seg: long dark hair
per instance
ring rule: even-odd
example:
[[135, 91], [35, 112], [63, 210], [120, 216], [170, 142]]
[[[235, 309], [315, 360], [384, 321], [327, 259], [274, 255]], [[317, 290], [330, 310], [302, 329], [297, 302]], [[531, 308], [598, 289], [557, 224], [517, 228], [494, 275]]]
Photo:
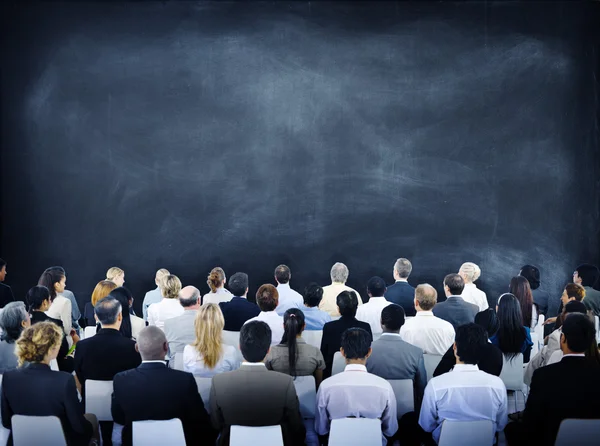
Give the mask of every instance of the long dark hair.
[[497, 333], [498, 341], [498, 345], [501, 351], [511, 359], [522, 352], [522, 348], [526, 338], [526, 331], [524, 327], [521, 312], [519, 301], [513, 294], [507, 293], [500, 296], [498, 304], [498, 309], [497, 314], [499, 322], [499, 328]]
[[47, 287], [39, 285], [31, 288], [27, 293], [26, 297], [26, 301], [30, 313], [36, 310], [39, 310], [45, 300], [49, 300], [47, 301], [50, 302], [50, 293]]
[[511, 279], [509, 290], [509, 293], [513, 294], [517, 299], [520, 305], [521, 313], [523, 322], [523, 326], [531, 327], [532, 319], [533, 296], [531, 290], [528, 280], [522, 276], [516, 276]]
[[61, 282], [65, 275], [64, 270], [56, 268], [50, 268], [45, 270], [39, 278], [38, 285], [46, 287], [50, 293], [50, 300], [51, 302], [56, 298], [57, 294], [55, 289], [54, 284]]
[[296, 377], [296, 367], [298, 351], [296, 337], [301, 334], [304, 328], [305, 322], [305, 318], [303, 313], [300, 309], [292, 308], [286, 311], [284, 315], [284, 333], [280, 344], [287, 344], [289, 359], [289, 372], [291, 376]]
[[130, 339], [132, 338], [132, 329], [130, 316], [129, 309], [129, 302], [132, 298], [132, 294], [127, 288], [123, 287], [118, 287], [111, 291], [108, 296], [114, 298], [119, 301], [122, 307], [122, 320], [121, 325], [119, 331], [123, 337]]

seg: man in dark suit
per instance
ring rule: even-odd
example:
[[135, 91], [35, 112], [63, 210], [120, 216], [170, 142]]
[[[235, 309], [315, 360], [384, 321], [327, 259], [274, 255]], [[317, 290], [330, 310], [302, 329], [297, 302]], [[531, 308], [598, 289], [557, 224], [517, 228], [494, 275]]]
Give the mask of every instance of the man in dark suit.
[[5, 279], [7, 273], [6, 268], [7, 262], [0, 258], [0, 308], [2, 308], [7, 304], [15, 300], [11, 288], [3, 283]]
[[246, 321], [260, 315], [260, 308], [254, 303], [247, 301], [248, 285], [248, 275], [244, 273], [238, 272], [231, 276], [229, 280], [229, 288], [234, 297], [228, 302], [223, 302], [219, 304], [225, 320], [224, 330], [229, 331], [239, 332]]
[[400, 306], [404, 309], [405, 315], [409, 317], [415, 316], [416, 312], [414, 304], [415, 289], [407, 281], [408, 278], [412, 271], [412, 264], [408, 259], [400, 258], [395, 263], [393, 272], [395, 283], [387, 288], [384, 296], [387, 300]]
[[475, 305], [464, 301], [460, 295], [464, 288], [464, 280], [459, 274], [448, 274], [444, 280], [444, 289], [447, 299], [443, 302], [438, 303], [434, 306], [433, 311], [434, 316], [438, 317], [451, 323], [455, 330], [460, 326], [469, 323], [473, 323], [476, 315], [480, 309]]
[[595, 331], [593, 323], [583, 314], [571, 313], [563, 323], [560, 346], [564, 356], [560, 362], [539, 368], [534, 372], [522, 422], [513, 422], [506, 426], [505, 433], [509, 445], [554, 444], [560, 424], [564, 419], [600, 419], [600, 387], [597, 382], [600, 375], [600, 364], [597, 357], [585, 357], [584, 353], [594, 344]]
[[299, 403], [292, 377], [278, 372], [266, 370], [264, 360], [270, 350], [271, 338], [271, 330], [264, 321], [252, 321], [243, 326], [240, 333], [240, 349], [245, 360], [238, 370], [218, 374], [213, 377], [210, 400], [211, 416], [213, 426], [220, 431], [221, 435], [219, 442], [221, 446], [229, 446], [230, 430], [231, 425], [260, 426], [281, 425], [285, 446], [304, 445], [306, 432], [302, 417], [299, 411]]
[[321, 344], [321, 350], [326, 364], [326, 368], [323, 373], [324, 378], [331, 376], [332, 367], [334, 354], [340, 350], [342, 333], [349, 328], [361, 328], [365, 330], [370, 334], [372, 340], [372, 331], [369, 323], [359, 321], [355, 318], [358, 306], [358, 298], [355, 292], [351, 291], [343, 291], [337, 296], [336, 301], [341, 316], [338, 320], [326, 323], [323, 328], [323, 334]]
[[142, 364], [136, 368], [119, 373], [115, 376], [113, 382], [114, 388], [111, 411], [115, 422], [124, 426], [122, 434], [122, 445], [127, 446], [132, 445], [132, 421], [181, 419], [187, 445], [214, 444], [216, 434], [212, 427], [194, 378], [192, 374], [168, 368], [164, 359], [168, 349], [168, 343], [162, 330], [155, 326], [143, 328], [138, 337], [136, 347], [142, 357]]

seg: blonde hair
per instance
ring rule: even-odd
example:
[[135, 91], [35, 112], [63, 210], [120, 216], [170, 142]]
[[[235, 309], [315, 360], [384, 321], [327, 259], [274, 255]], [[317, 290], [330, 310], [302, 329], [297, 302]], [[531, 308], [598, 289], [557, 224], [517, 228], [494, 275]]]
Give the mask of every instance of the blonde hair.
[[197, 313], [195, 320], [195, 329], [196, 339], [192, 345], [202, 356], [204, 364], [210, 369], [214, 369], [222, 354], [222, 334], [224, 326], [224, 318], [219, 305], [213, 303], [209, 303], [201, 306]]
[[118, 277], [122, 275], [124, 275], [124, 271], [120, 268], [116, 267], [112, 267], [107, 271], [106, 276], [106, 280], [112, 281]]
[[95, 307], [98, 302], [108, 296], [112, 290], [116, 289], [117, 285], [113, 282], [109, 280], [105, 280], [98, 282], [96, 286], [93, 291], [91, 298], [91, 304]]
[[21, 366], [26, 362], [42, 362], [51, 349], [61, 344], [63, 336], [62, 330], [55, 324], [51, 322], [39, 322], [24, 330], [20, 337], [16, 342], [15, 349], [15, 354], [18, 360], [18, 365]]
[[431, 285], [427, 284], [421, 284], [416, 287], [415, 292], [415, 298], [419, 304], [419, 306], [422, 310], [427, 311], [431, 310], [437, 302], [437, 291]]
[[219, 267], [214, 267], [211, 271], [207, 279], [207, 283], [213, 293], [216, 292], [219, 287], [223, 286], [225, 279], [225, 273], [223, 269]]
[[158, 285], [162, 279], [166, 276], [170, 275], [170, 273], [167, 269], [161, 268], [156, 273], [155, 277], [155, 281]]
[[177, 299], [181, 290], [182, 286], [180, 279], [174, 275], [168, 275], [163, 277], [159, 284], [160, 289], [162, 297], [169, 299]]
[[462, 264], [459, 270], [459, 273], [462, 273], [465, 277], [467, 281], [471, 282], [475, 282], [479, 278], [481, 274], [481, 270], [479, 266], [471, 262], [467, 262]]

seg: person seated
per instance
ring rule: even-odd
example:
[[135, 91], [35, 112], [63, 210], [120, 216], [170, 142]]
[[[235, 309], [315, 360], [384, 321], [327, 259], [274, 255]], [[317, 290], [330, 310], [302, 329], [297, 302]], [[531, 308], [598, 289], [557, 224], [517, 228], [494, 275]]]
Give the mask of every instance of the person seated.
[[509, 290], [509, 293], [514, 295], [517, 299], [520, 305], [523, 319], [523, 325], [531, 329], [534, 329], [538, 321], [538, 313], [537, 308], [533, 301], [533, 296], [527, 279], [521, 276], [516, 276], [511, 279]]
[[110, 281], [104, 280], [97, 283], [92, 293], [91, 300], [90, 302], [87, 302], [84, 308], [84, 318], [83, 322], [85, 327], [98, 325], [95, 319], [94, 307], [98, 302], [108, 296], [113, 290], [117, 288], [117, 285]]
[[122, 446], [132, 445], [132, 423], [136, 421], [180, 419], [183, 426], [186, 443], [190, 445], [201, 444], [214, 444], [216, 433], [212, 428], [195, 380], [191, 374], [168, 368], [164, 359], [169, 347], [164, 332], [156, 326], [148, 326], [141, 331], [137, 339], [136, 348], [142, 359], [142, 363], [136, 368], [118, 373], [114, 377], [111, 411], [114, 422], [123, 425], [122, 436]]
[[284, 333], [283, 324], [283, 318], [277, 314], [276, 310], [278, 303], [278, 291], [272, 284], [263, 284], [258, 290], [256, 296], [256, 302], [261, 311], [258, 316], [248, 320], [246, 323], [257, 320], [262, 321], [268, 324], [271, 330], [272, 336], [271, 345], [275, 345], [280, 343]]
[[458, 274], [449, 274], [444, 279], [444, 288], [446, 300], [442, 302], [436, 303], [432, 311], [435, 316], [451, 323], [455, 331], [458, 326], [473, 322], [475, 316], [479, 311], [479, 307], [465, 301], [461, 296], [464, 289], [464, 279]]
[[361, 418], [380, 419], [382, 431], [382, 445], [386, 445], [388, 440], [384, 437], [392, 437], [398, 429], [396, 398], [393, 389], [388, 381], [367, 371], [366, 363], [371, 353], [371, 334], [360, 328], [348, 328], [342, 335], [340, 352], [345, 359], [346, 365], [344, 372], [335, 375], [322, 382], [317, 393], [317, 403], [315, 423], [315, 430], [319, 436], [328, 436], [330, 429], [331, 420], [349, 417]]
[[[499, 377], [491, 375], [479, 369], [477, 365], [480, 357], [480, 353], [487, 343], [487, 334], [482, 327], [474, 323], [470, 323], [457, 327], [456, 338], [453, 346], [456, 362], [453, 370], [433, 378], [429, 382], [425, 390], [418, 423], [425, 432], [431, 432], [435, 443], [439, 443], [440, 433], [444, 420], [465, 421], [490, 420], [494, 427], [493, 433], [503, 430], [507, 423], [507, 393], [504, 383]], [[494, 436], [490, 436], [489, 444], [494, 443]]]
[[452, 345], [454, 341], [455, 331], [452, 324], [434, 315], [432, 311], [437, 301], [437, 292], [430, 284], [420, 284], [415, 290], [414, 304], [416, 311], [416, 316], [406, 321], [400, 331], [400, 335], [403, 340], [421, 349], [424, 354], [429, 354], [442, 356]]
[[317, 347], [308, 344], [302, 339], [301, 335], [305, 328], [305, 321], [303, 312], [296, 308], [291, 308], [286, 311], [283, 316], [284, 324], [284, 332], [281, 343], [272, 347], [265, 361], [267, 369], [290, 375], [294, 377], [299, 376], [314, 376], [317, 388], [323, 377], [323, 371], [325, 368], [325, 362], [322, 353]]
[[224, 270], [219, 267], [214, 267], [211, 271], [207, 279], [207, 283], [211, 291], [203, 296], [202, 299], [201, 304], [212, 303], [218, 304], [222, 302], [229, 302], [233, 296], [231, 292], [225, 288], [226, 280], [226, 276]]
[[349, 271], [346, 265], [338, 262], [333, 265], [330, 272], [331, 285], [323, 287], [323, 297], [319, 305], [319, 309], [328, 313], [333, 318], [340, 316], [337, 305], [337, 296], [344, 291], [350, 291], [355, 293], [358, 301], [358, 305], [362, 305], [362, 300], [359, 293], [345, 284], [348, 279]]
[[174, 368], [176, 355], [183, 355], [185, 346], [194, 342], [196, 338], [194, 325], [198, 311], [201, 305], [201, 298], [200, 291], [196, 288], [192, 286], [186, 286], [179, 292], [179, 302], [185, 311], [179, 316], [165, 320], [164, 330], [169, 346], [169, 352], [167, 358], [169, 367]]
[[[71, 310], [72, 328], [78, 332], [79, 328], [79, 319], [81, 318], [81, 314], [78, 303], [73, 292], [64, 288], [62, 295], [66, 298], [71, 302]], [[46, 271], [50, 271], [54, 270], [58, 271], [62, 275], [66, 276], [66, 273], [63, 267], [58, 266], [49, 267]]]
[[318, 308], [323, 296], [323, 288], [316, 283], [313, 282], [308, 284], [304, 291], [304, 306], [301, 308], [305, 318], [306, 330], [310, 331], [315, 330], [315, 331], [322, 330], [324, 325], [332, 320], [330, 315]]
[[589, 264], [583, 264], [578, 266], [573, 275], [573, 282], [582, 286], [583, 286], [586, 292], [586, 296], [583, 302], [591, 316], [600, 316], [600, 291], [594, 288], [597, 284], [600, 277], [600, 272], [597, 266]]
[[[497, 333], [499, 326], [499, 322], [496, 314], [493, 309], [489, 308], [475, 315], [475, 324], [479, 325], [485, 330], [488, 341], [481, 349], [478, 364], [479, 369], [489, 374], [499, 377], [503, 366], [503, 355], [499, 348], [495, 345], [489, 342], [489, 338]], [[434, 377], [451, 371], [456, 363], [456, 359], [454, 354], [453, 345], [444, 355], [433, 373]]]
[[182, 286], [180, 279], [174, 275], [169, 275], [164, 277], [160, 285], [161, 293], [163, 298], [159, 303], [155, 303], [150, 306], [148, 310], [148, 325], [156, 326], [162, 329], [164, 328], [164, 322], [168, 319], [179, 316], [184, 312], [184, 310], [178, 299]]
[[402, 258], [398, 258], [394, 265], [393, 272], [393, 276], [395, 280], [394, 284], [387, 287], [384, 297], [390, 302], [401, 306], [404, 310], [406, 317], [414, 317], [416, 313], [413, 302], [415, 288], [408, 283], [408, 278], [412, 271], [412, 264], [408, 259]]
[[[25, 329], [16, 343], [15, 353], [18, 359], [19, 369], [7, 371], [3, 374], [1, 404], [2, 425], [7, 429], [11, 429], [11, 420], [14, 415], [39, 416], [54, 416], [59, 418], [68, 446], [79, 446], [88, 445], [92, 439], [99, 445], [99, 439], [97, 430], [98, 422], [94, 415], [84, 413], [78, 398], [75, 382], [70, 373], [52, 371], [49, 365], [57, 357], [65, 334], [58, 325], [51, 322], [39, 322]], [[12, 438], [9, 438], [8, 444], [12, 445]]]
[[140, 332], [145, 326], [143, 319], [136, 316], [128, 311], [130, 309], [133, 302], [133, 297], [130, 291], [124, 287], [117, 287], [108, 295], [118, 300], [124, 310], [122, 313], [123, 317], [119, 331], [124, 337], [135, 340]]
[[353, 291], [342, 291], [337, 297], [337, 313], [341, 314], [340, 319], [329, 322], [324, 325], [320, 349], [323, 355], [325, 361], [326, 367], [323, 374], [325, 379], [331, 375], [334, 354], [340, 350], [341, 344], [341, 339], [343, 332], [349, 328], [355, 327], [364, 329], [372, 336], [370, 324], [359, 321], [355, 318], [358, 306], [358, 295]]
[[240, 272], [234, 274], [229, 281], [229, 288], [234, 297], [228, 302], [223, 302], [219, 304], [221, 310], [223, 314], [225, 322], [224, 330], [228, 331], [239, 332], [244, 323], [260, 314], [260, 310], [257, 305], [247, 300], [248, 286], [248, 275]]
[[7, 265], [6, 261], [0, 258], [0, 309], [4, 308], [8, 303], [15, 301], [12, 291], [11, 287], [3, 283], [5, 280], [7, 273], [6, 267]]
[[224, 320], [219, 304], [209, 303], [201, 306], [199, 310], [189, 313], [195, 313], [194, 330], [192, 331], [195, 335], [191, 342], [183, 348], [183, 361], [184, 371], [203, 377], [211, 377], [218, 373], [235, 370], [239, 367], [240, 363], [237, 352], [234, 346], [223, 344], [222, 339]]
[[278, 305], [275, 311], [281, 316], [290, 308], [301, 308], [303, 305], [303, 299], [302, 295], [290, 287], [291, 272], [289, 267], [285, 265], [279, 265], [275, 270], [274, 276], [277, 283], [277, 289], [279, 296]]
[[545, 320], [544, 325], [554, 324], [554, 329], [558, 329], [562, 324], [562, 322], [565, 316], [565, 308], [568, 303], [573, 301], [582, 302], [586, 296], [586, 292], [585, 288], [580, 285], [572, 283], [568, 283], [564, 289], [560, 299], [562, 310], [560, 314], [556, 317], [552, 317]]
[[563, 356], [560, 362], [537, 369], [533, 374], [531, 385], [521, 422], [510, 423], [504, 431], [509, 445], [554, 444], [561, 422], [566, 419], [600, 419], [600, 387], [596, 384], [600, 375], [600, 364], [597, 359], [585, 357], [585, 353], [595, 342], [595, 333], [594, 324], [584, 314], [569, 314], [564, 321], [560, 338], [560, 346]]
[[76, 334], [72, 329], [72, 306], [70, 300], [64, 297], [61, 293], [65, 290], [66, 284], [66, 276], [63, 269], [46, 269], [38, 281], [38, 285], [48, 288], [50, 295], [50, 307], [47, 311], [48, 316], [62, 321], [62, 328], [67, 338], [69, 345], [73, 344], [72, 336]]
[[523, 320], [521, 312], [521, 305], [515, 296], [509, 293], [505, 293], [499, 297], [496, 309], [499, 323], [499, 327], [497, 333], [490, 338], [490, 342], [498, 347], [502, 353], [510, 359], [514, 358], [517, 354], [522, 353], [524, 363], [529, 362], [531, 350], [533, 343], [531, 339], [530, 331], [529, 327], [523, 326]]
[[213, 426], [220, 432], [219, 445], [224, 446], [229, 444], [230, 430], [231, 425], [260, 426], [281, 425], [285, 446], [304, 445], [306, 432], [303, 420], [299, 410], [299, 403], [292, 377], [278, 372], [266, 370], [264, 362], [269, 352], [272, 337], [270, 327], [263, 321], [252, 321], [242, 326], [240, 333], [240, 348], [244, 361], [238, 370], [218, 374], [213, 377], [210, 398], [210, 413]]
[[23, 302], [18, 301], [7, 303], [0, 314], [0, 375], [6, 371], [17, 368], [18, 359], [15, 353], [15, 343], [23, 331], [31, 325], [30, 317]]
[[479, 312], [486, 310], [489, 306], [487, 299], [486, 293], [477, 288], [477, 287], [474, 283], [481, 276], [481, 270], [479, 266], [471, 262], [466, 262], [461, 265], [458, 274], [463, 278], [465, 286], [460, 296], [467, 302], [476, 305]]
[[156, 288], [153, 290], [147, 292], [143, 300], [142, 307], [143, 317], [144, 321], [148, 321], [148, 309], [153, 303], [158, 303], [162, 300], [162, 296], [159, 285], [165, 276], [171, 275], [167, 269], [161, 268], [156, 272], [155, 276], [155, 280]]
[[367, 291], [369, 298], [368, 302], [358, 307], [356, 316], [357, 320], [369, 323], [374, 338], [378, 338], [382, 334], [381, 319], [381, 311], [387, 306], [392, 304], [383, 297], [386, 290], [385, 282], [382, 278], [374, 276], [367, 282]]
[[541, 280], [540, 270], [536, 266], [530, 265], [524, 265], [519, 272], [519, 276], [525, 277], [529, 283], [533, 298], [534, 304], [536, 304], [538, 312], [546, 317], [546, 319], [557, 314], [558, 308], [558, 303], [555, 298], [551, 299], [548, 293], [540, 288]]

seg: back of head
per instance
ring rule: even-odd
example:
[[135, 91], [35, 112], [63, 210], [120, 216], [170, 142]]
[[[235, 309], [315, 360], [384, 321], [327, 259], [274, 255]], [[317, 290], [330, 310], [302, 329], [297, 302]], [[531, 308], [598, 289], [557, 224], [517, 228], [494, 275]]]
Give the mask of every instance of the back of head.
[[499, 322], [499, 327], [497, 335], [498, 339], [498, 345], [501, 351], [510, 358], [514, 357], [521, 352], [522, 346], [526, 338], [526, 333], [523, 325], [523, 321], [520, 304], [517, 298], [513, 294], [505, 293], [499, 297], [497, 314]]
[[106, 276], [106, 280], [113, 281], [119, 277], [120, 276], [124, 274], [124, 272], [121, 268], [117, 267], [112, 267], [107, 270]]
[[448, 287], [451, 295], [456, 296], [461, 295], [464, 288], [464, 279], [458, 274], [448, 274], [444, 279], [444, 285]]
[[421, 284], [416, 287], [415, 292], [415, 298], [419, 304], [420, 308], [425, 311], [430, 311], [434, 307], [437, 302], [437, 291], [431, 285], [427, 284]]
[[358, 306], [358, 299], [355, 292], [346, 290], [337, 295], [336, 301], [339, 311], [342, 317], [355, 318]]
[[581, 302], [579, 301], [570, 301], [565, 305], [564, 309], [564, 313], [567, 314], [572, 314], [577, 313], [586, 315], [587, 313], [587, 309], [585, 305]]
[[49, 290], [50, 294], [50, 299], [53, 300], [57, 294], [55, 288], [55, 283], [60, 283], [65, 276], [63, 269], [61, 273], [61, 271], [57, 269], [47, 269], [42, 274], [38, 281], [38, 285], [44, 286]]
[[480, 277], [481, 273], [481, 269], [477, 264], [470, 262], [466, 262], [461, 265], [459, 270], [459, 274], [461, 274], [468, 283], [475, 282]]
[[279, 284], [287, 284], [290, 280], [291, 276], [291, 272], [289, 267], [283, 264], [276, 267], [274, 274], [276, 279]]
[[187, 308], [197, 305], [201, 297], [200, 292], [196, 287], [192, 286], [187, 286], [182, 288], [179, 294], [179, 301], [182, 307]]
[[248, 274], [241, 272], [236, 272], [229, 280], [229, 288], [231, 292], [234, 296], [244, 296], [248, 288]]
[[400, 258], [395, 262], [394, 269], [400, 279], [408, 279], [412, 271], [412, 264], [408, 259], [404, 258]]
[[2, 334], [0, 335], [0, 339], [7, 342], [12, 343], [17, 339], [18, 339], [24, 328], [22, 323], [28, 320], [28, 314], [24, 303], [19, 301], [11, 302], [5, 305], [5, 306], [0, 314], [0, 327], [2, 330]]
[[334, 283], [344, 283], [347, 281], [349, 274], [349, 270], [345, 264], [338, 262], [333, 265], [330, 272], [331, 281]]
[[586, 292], [584, 287], [580, 285], [572, 283], [568, 283], [565, 288], [565, 292], [567, 293], [568, 298], [574, 298], [576, 301], [581, 302], [584, 298], [586, 294]]
[[367, 286], [367, 290], [370, 296], [375, 297], [383, 297], [386, 290], [386, 285], [384, 280], [378, 276], [374, 276], [368, 281]]
[[509, 292], [516, 297], [519, 302], [521, 309], [521, 313], [524, 326], [530, 326], [532, 317], [533, 305], [533, 296], [527, 279], [521, 276], [516, 276], [511, 279]]
[[50, 301], [50, 293], [47, 287], [38, 285], [31, 288], [29, 290], [26, 297], [26, 300], [29, 307], [29, 311], [38, 310], [42, 307], [44, 301]]
[[476, 314], [474, 321], [477, 325], [481, 326], [486, 332], [489, 339], [496, 334], [499, 328], [499, 321], [495, 311], [490, 308], [486, 309]]
[[304, 302], [307, 307], [317, 307], [320, 303], [322, 299], [323, 295], [323, 287], [314, 282], [308, 284], [304, 291]]
[[298, 358], [297, 345], [297, 336], [301, 335], [304, 328], [305, 322], [304, 314], [300, 309], [292, 308], [286, 311], [283, 316], [284, 322], [284, 334], [280, 343], [288, 346], [288, 357], [289, 375], [296, 377], [296, 363]]
[[405, 321], [405, 313], [404, 309], [400, 306], [396, 304], [390, 304], [383, 308], [381, 315], [381, 323], [384, 328], [388, 331], [394, 332], [398, 333]]
[[170, 272], [166, 269], [162, 268], [158, 270], [157, 271], [155, 275], [155, 282], [158, 286], [159, 285], [164, 277], [170, 275]]
[[482, 349], [486, 346], [487, 340], [486, 331], [480, 325], [473, 323], [469, 323], [457, 327], [455, 339], [456, 347], [456, 354], [460, 359], [460, 361], [469, 364], [478, 364]]
[[210, 369], [214, 368], [220, 359], [222, 352], [222, 336], [225, 320], [219, 305], [213, 303], [209, 303], [201, 306], [196, 315], [194, 324], [196, 338], [192, 346], [202, 355], [204, 364]]
[[163, 298], [170, 299], [177, 299], [181, 290], [182, 286], [180, 279], [174, 275], [169, 275], [164, 277], [159, 285]]
[[219, 267], [214, 267], [211, 271], [207, 279], [207, 283], [214, 294], [217, 290], [217, 289], [223, 286], [226, 278], [225, 273], [223, 269]]
[[594, 287], [598, 281], [600, 274], [599, 269], [595, 265], [589, 264], [583, 264], [578, 266], [576, 270], [578, 274], [582, 281], [582, 286], [587, 287]]
[[91, 304], [95, 307], [98, 302], [103, 299], [110, 294], [113, 290], [117, 288], [117, 286], [114, 282], [107, 280], [99, 281], [93, 291], [91, 298]]
[[136, 340], [138, 350], [143, 361], [156, 360], [163, 360], [167, 351], [167, 341], [164, 332], [159, 328], [155, 326], [147, 326], [140, 331]]
[[278, 304], [279, 294], [275, 286], [268, 284], [263, 284], [258, 290], [256, 294], [256, 301], [258, 306], [263, 312], [274, 311]]
[[349, 328], [343, 332], [341, 340], [341, 346], [346, 361], [353, 360], [365, 360], [368, 356], [371, 345], [371, 335], [365, 330], [361, 328]]
[[595, 330], [594, 325], [588, 317], [582, 314], [570, 314], [564, 321], [562, 327], [562, 334], [564, 335], [568, 348], [574, 353], [583, 353], [587, 351], [595, 339]]
[[524, 265], [521, 269], [519, 275], [526, 278], [530, 285], [531, 290], [535, 290], [535, 289], [539, 288], [541, 282], [540, 279], [540, 272], [538, 268], [532, 265]]
[[25, 362], [38, 363], [42, 361], [50, 351], [61, 344], [63, 336], [62, 330], [56, 324], [49, 322], [39, 322], [24, 330], [16, 342], [15, 349], [15, 353], [17, 357], [19, 366], [22, 366]]
[[113, 297], [107, 296], [107, 297], [99, 301], [94, 308], [95, 314], [99, 322], [102, 326], [109, 325], [113, 325], [117, 323], [119, 314], [123, 313], [122, 312], [123, 308], [119, 301]]
[[256, 363], [263, 361], [267, 355], [270, 348], [271, 340], [271, 329], [265, 322], [259, 321], [252, 321], [243, 325], [240, 331], [240, 349], [243, 357], [247, 362]]
[[122, 310], [122, 320], [121, 325], [119, 329], [120, 333], [126, 338], [132, 338], [132, 329], [130, 315], [129, 310], [129, 301], [133, 298], [131, 292], [127, 288], [123, 287], [118, 287], [113, 290], [108, 296], [117, 300], [121, 306]]

